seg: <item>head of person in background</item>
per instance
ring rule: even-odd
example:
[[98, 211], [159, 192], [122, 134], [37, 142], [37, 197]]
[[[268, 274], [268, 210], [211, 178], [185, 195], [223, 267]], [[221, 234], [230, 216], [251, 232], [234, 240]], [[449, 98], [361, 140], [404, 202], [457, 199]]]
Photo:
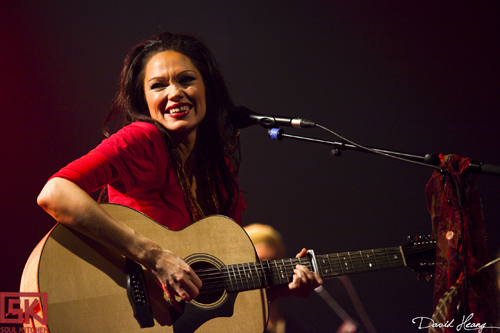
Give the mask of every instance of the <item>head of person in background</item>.
[[[281, 234], [271, 226], [262, 224], [252, 224], [244, 227], [251, 240], [254, 245], [257, 255], [260, 261], [265, 261], [281, 259], [287, 256], [285, 245]], [[269, 319], [266, 332], [273, 333], [281, 333], [286, 331], [286, 322], [281, 313], [279, 304], [279, 300], [271, 303], [269, 309]]]
[[285, 245], [283, 239], [281, 235], [277, 230], [272, 227], [268, 225], [260, 224], [253, 224], [243, 227], [247, 233], [252, 241], [256, 250], [258, 256], [261, 261], [275, 260], [285, 258], [287, 255]]

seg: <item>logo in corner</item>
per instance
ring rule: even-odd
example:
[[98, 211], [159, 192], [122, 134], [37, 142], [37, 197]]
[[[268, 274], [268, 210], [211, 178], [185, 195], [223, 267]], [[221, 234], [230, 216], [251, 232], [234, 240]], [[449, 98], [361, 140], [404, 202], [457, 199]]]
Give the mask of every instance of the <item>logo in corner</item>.
[[42, 313], [42, 304], [48, 304], [48, 293], [16, 292], [0, 292], [0, 323], [5, 324], [18, 324], [29, 323], [31, 318], [42, 325], [47, 325], [47, 308], [45, 307]]

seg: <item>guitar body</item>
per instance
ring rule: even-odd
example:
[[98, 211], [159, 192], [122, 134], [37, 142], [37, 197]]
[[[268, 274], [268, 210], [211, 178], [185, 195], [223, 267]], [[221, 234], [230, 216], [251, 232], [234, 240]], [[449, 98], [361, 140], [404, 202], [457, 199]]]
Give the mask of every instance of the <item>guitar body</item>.
[[[45, 293], [42, 298], [28, 302], [29, 309], [22, 309], [33, 318], [24, 323], [26, 328], [43, 327], [39, 332], [63, 333], [70, 332], [174, 332], [178, 333], [207, 332], [262, 332], [267, 324], [268, 311], [265, 287], [287, 284], [292, 278], [296, 265], [301, 264], [316, 272], [324, 279], [338, 276], [406, 266], [411, 267], [428, 280], [432, 277], [436, 254], [435, 240], [420, 236], [405, 246], [319, 255], [308, 257], [283, 259], [259, 262], [252, 243], [248, 236], [238, 224], [224, 216], [212, 216], [199, 221], [180, 231], [172, 231], [133, 209], [121, 205], [103, 204], [103, 208], [113, 217], [181, 257], [196, 271], [203, 284], [198, 297], [190, 303], [180, 302], [183, 312], [179, 315], [165, 299], [163, 291], [158, 285], [151, 274], [138, 264], [108, 249], [87, 237], [59, 223], [45, 236], [32, 253], [26, 264], [21, 281], [21, 292]], [[40, 323], [46, 320], [48, 325]]]
[[[85, 236], [58, 223], [37, 246], [26, 264], [21, 283], [21, 292], [48, 292], [48, 304], [43, 304], [40, 310], [48, 320], [47, 328], [51, 333], [66, 332], [238, 332], [262, 332], [267, 324], [268, 314], [266, 291], [262, 289], [231, 293], [221, 292], [202, 300], [198, 298], [190, 303], [180, 302], [184, 310], [180, 315], [172, 309], [164, 298], [163, 291], [154, 280], [151, 274], [144, 270], [143, 275], [147, 289], [154, 319], [154, 327], [141, 328], [136, 318], [127, 293], [126, 259]], [[217, 268], [232, 264], [257, 261], [255, 250], [249, 238], [239, 225], [227, 218], [220, 216], [208, 217], [180, 231], [172, 231], [133, 209], [118, 205], [102, 204], [103, 208], [118, 220], [159, 244], [162, 248], [171, 250], [192, 265], [206, 265]], [[41, 326], [33, 320], [27, 326]]]

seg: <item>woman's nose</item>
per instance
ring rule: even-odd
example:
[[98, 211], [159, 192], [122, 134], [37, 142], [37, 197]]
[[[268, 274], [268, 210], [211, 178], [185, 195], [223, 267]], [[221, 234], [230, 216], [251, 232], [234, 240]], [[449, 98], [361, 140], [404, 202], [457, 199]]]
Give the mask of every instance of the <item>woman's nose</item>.
[[169, 99], [175, 101], [179, 100], [183, 98], [184, 94], [181, 88], [177, 84], [173, 84], [169, 86], [170, 89], [169, 94]]

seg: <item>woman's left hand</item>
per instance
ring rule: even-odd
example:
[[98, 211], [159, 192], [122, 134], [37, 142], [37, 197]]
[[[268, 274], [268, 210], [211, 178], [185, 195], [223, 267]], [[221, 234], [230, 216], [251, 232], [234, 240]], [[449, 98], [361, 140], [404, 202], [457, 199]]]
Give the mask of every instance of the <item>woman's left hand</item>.
[[[294, 270], [294, 274], [291, 282], [287, 285], [281, 285], [269, 287], [267, 289], [267, 294], [269, 302], [271, 302], [279, 298], [284, 297], [296, 296], [301, 297], [306, 297], [316, 288], [320, 286], [323, 282], [320, 276], [316, 273], [312, 272], [304, 265], [297, 265]], [[297, 258], [306, 256], [308, 251], [304, 248], [297, 254]]]
[[[302, 265], [297, 265], [294, 271], [293, 280], [288, 285], [290, 292], [293, 296], [304, 297], [308, 297], [309, 293], [321, 285], [323, 282], [320, 276], [316, 273], [309, 270], [306, 266]], [[304, 247], [296, 256], [298, 258], [302, 257], [307, 256], [307, 251]]]

